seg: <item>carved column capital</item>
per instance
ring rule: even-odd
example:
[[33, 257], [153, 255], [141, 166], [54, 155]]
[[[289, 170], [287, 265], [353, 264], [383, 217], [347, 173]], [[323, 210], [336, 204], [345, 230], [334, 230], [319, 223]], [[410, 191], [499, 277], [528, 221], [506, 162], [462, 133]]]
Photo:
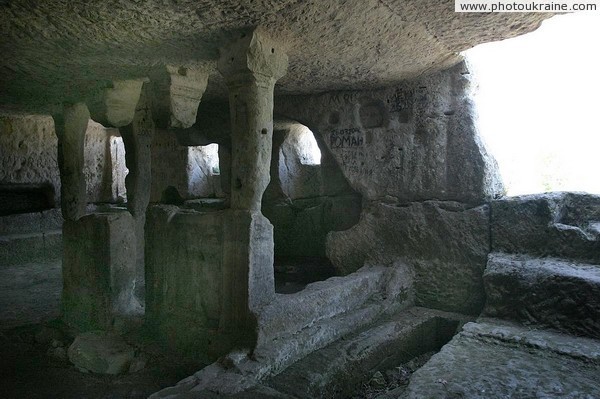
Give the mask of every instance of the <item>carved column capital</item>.
[[287, 72], [288, 62], [288, 58], [281, 45], [271, 38], [262, 28], [258, 27], [241, 33], [239, 39], [221, 48], [218, 64], [218, 69], [225, 79], [228, 85], [244, 84], [248, 79], [253, 78], [258, 81], [268, 82], [273, 84]]

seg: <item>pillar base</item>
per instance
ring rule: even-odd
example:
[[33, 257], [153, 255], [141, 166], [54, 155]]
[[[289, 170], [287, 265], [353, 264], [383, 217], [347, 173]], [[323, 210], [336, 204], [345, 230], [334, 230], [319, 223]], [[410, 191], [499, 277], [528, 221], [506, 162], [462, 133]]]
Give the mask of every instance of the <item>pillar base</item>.
[[63, 244], [64, 248], [63, 265], [63, 287], [62, 306], [63, 320], [71, 326], [81, 331], [98, 330], [124, 330], [132, 319], [140, 316], [143, 311], [141, 306], [134, 296], [136, 260], [134, 225], [132, 216], [127, 212], [115, 212], [113, 213], [100, 213], [87, 215], [75, 221], [66, 220], [63, 226]]
[[234, 348], [253, 349], [256, 342], [256, 314], [274, 299], [273, 248], [273, 228], [269, 221], [259, 212], [229, 210], [206, 212], [197, 212], [164, 205], [150, 207], [148, 214], [146, 229], [146, 323], [157, 339], [167, 346], [180, 352], [199, 359], [205, 356], [212, 360]]

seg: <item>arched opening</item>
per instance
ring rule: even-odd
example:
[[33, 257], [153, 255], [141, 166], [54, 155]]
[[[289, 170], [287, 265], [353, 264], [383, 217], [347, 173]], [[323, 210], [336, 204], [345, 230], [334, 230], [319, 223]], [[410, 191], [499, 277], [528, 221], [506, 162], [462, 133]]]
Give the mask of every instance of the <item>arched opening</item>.
[[292, 200], [319, 196], [321, 189], [322, 182], [321, 169], [321, 152], [314, 135], [306, 126], [297, 124], [291, 126], [284, 134], [283, 140], [279, 145], [277, 157], [277, 178], [281, 184], [281, 188], [285, 196]]
[[600, 180], [597, 174], [597, 150], [600, 146], [600, 129], [596, 120], [598, 105], [597, 94], [600, 89], [600, 50], [590, 42], [600, 36], [600, 16], [596, 14], [575, 13], [556, 16], [544, 22], [540, 28], [532, 33], [503, 41], [483, 44], [464, 53], [477, 77], [479, 88], [474, 96], [479, 114], [479, 129], [498, 162], [508, 195], [531, 194], [552, 191], [585, 191], [591, 193], [600, 193]]
[[292, 121], [275, 121], [271, 167], [271, 181], [263, 197], [262, 213], [270, 220], [274, 227], [274, 246], [276, 291], [280, 293], [292, 293], [300, 291], [309, 283], [324, 280], [335, 275], [335, 269], [326, 256], [326, 246], [327, 234], [331, 231], [347, 229], [357, 222], [360, 214], [361, 206], [360, 196], [353, 192], [347, 185], [335, 161], [328, 159], [325, 147], [321, 145], [311, 130], [302, 124]]

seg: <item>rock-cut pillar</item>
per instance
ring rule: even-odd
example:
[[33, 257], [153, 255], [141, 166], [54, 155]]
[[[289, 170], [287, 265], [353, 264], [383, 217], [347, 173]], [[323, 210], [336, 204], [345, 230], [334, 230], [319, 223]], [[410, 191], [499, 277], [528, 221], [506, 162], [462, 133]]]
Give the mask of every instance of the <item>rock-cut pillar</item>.
[[259, 309], [274, 298], [273, 253], [273, 225], [260, 213], [262, 197], [270, 179], [270, 168], [273, 128], [273, 94], [275, 83], [287, 71], [287, 57], [279, 45], [260, 29], [254, 29], [240, 34], [239, 39], [222, 48], [217, 66], [228, 86], [232, 129], [231, 146], [231, 209], [227, 215], [224, 232], [223, 269], [223, 296], [220, 328], [223, 333], [234, 332], [238, 344], [252, 346], [256, 327], [255, 317]]
[[[136, 122], [131, 129], [133, 133], [126, 137], [136, 145], [137, 135], [141, 136], [143, 122], [134, 121], [143, 80], [117, 81], [104, 91], [97, 102], [92, 101], [89, 109], [82, 103], [66, 106], [62, 115], [56, 118], [56, 128], [59, 139], [59, 159], [62, 187], [62, 208], [65, 219], [63, 226], [63, 267], [62, 318], [70, 326], [80, 331], [105, 330], [125, 331], [131, 327], [141, 314], [142, 308], [134, 293], [136, 285], [136, 252], [136, 217], [142, 212], [146, 202], [143, 189], [132, 188], [132, 197], [136, 196], [135, 212], [115, 211], [86, 214], [86, 187], [84, 173], [84, 146], [85, 134], [90, 115], [108, 126], [121, 127]], [[145, 138], [140, 138], [136, 153], [141, 165], [144, 152]], [[127, 162], [135, 174], [140, 175], [137, 161]]]
[[221, 50], [221, 54], [218, 64], [219, 70], [224, 77], [228, 88], [232, 128], [231, 181], [231, 209], [256, 211], [260, 210], [262, 196], [270, 180], [269, 174], [272, 144], [273, 124], [273, 94], [275, 82], [284, 75], [287, 69], [287, 57], [277, 45], [261, 30], [257, 29], [251, 32], [243, 33], [240, 39]]
[[86, 105], [82, 103], [71, 105], [65, 105], [62, 114], [55, 116], [55, 127], [59, 142], [58, 149], [58, 161], [61, 179], [61, 206], [64, 219], [74, 221], [79, 219], [86, 214], [87, 198], [84, 171], [84, 149], [85, 135], [90, 117], [90, 113]]
[[126, 163], [129, 172], [126, 177], [125, 181], [127, 192], [127, 207], [133, 218], [136, 240], [135, 244], [136, 252], [136, 280], [134, 285], [136, 294], [140, 299], [144, 296], [145, 274], [144, 252], [145, 248], [145, 231], [146, 211], [150, 200], [151, 176], [151, 147], [154, 130], [154, 124], [148, 101], [148, 95], [144, 85], [131, 123], [119, 129], [124, 142]]

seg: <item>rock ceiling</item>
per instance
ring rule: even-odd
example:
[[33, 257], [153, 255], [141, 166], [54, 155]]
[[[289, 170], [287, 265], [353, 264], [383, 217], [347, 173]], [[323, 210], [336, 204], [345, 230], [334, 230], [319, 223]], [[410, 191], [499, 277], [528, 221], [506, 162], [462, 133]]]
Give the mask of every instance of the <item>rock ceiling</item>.
[[339, 89], [353, 89], [379, 87], [447, 67], [459, 61], [459, 52], [480, 43], [516, 36], [535, 29], [549, 14], [456, 14], [453, 0], [199, 0], [38, 0], [0, 0], [0, 105], [27, 109], [46, 110], [64, 101], [76, 101], [111, 80], [151, 76], [168, 64], [187, 66], [205, 65], [212, 70], [205, 97], [224, 96], [223, 83], [215, 68], [218, 50], [238, 29], [260, 24], [286, 47], [290, 62], [288, 74], [279, 81], [276, 90], [279, 94], [313, 93]]

